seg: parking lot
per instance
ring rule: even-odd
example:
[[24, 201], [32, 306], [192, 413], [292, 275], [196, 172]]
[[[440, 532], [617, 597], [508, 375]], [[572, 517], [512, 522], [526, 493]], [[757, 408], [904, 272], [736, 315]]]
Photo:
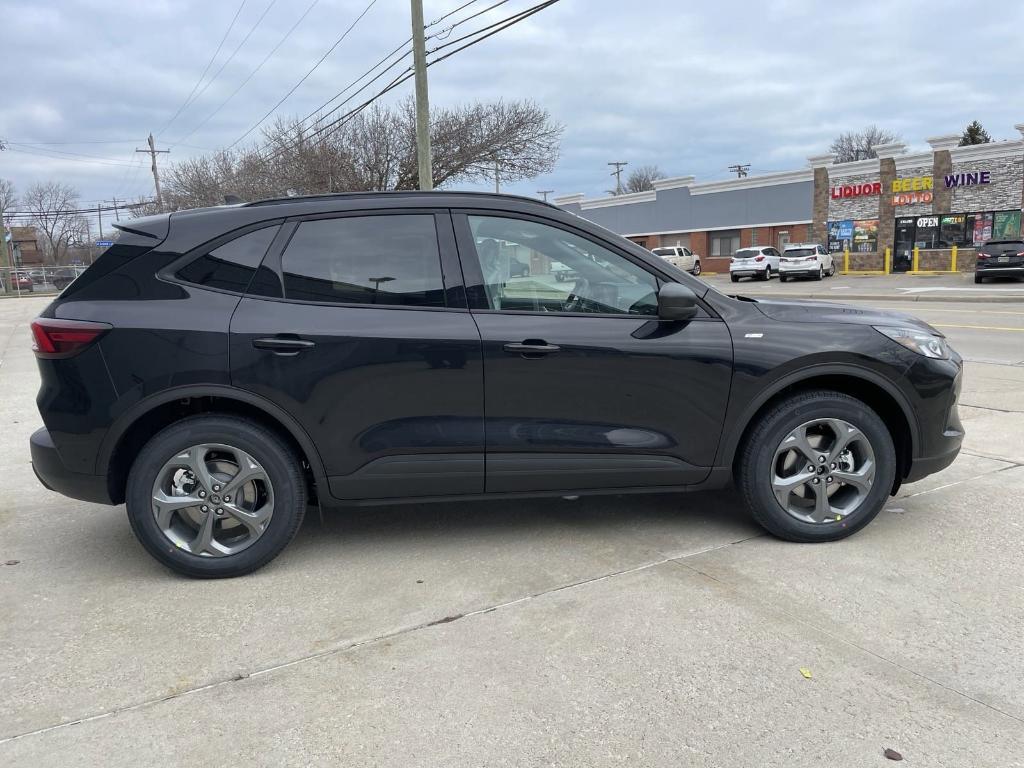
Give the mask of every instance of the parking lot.
[[240, 579], [206, 582], [181, 579], [158, 566], [133, 539], [123, 510], [72, 501], [45, 490], [34, 478], [28, 459], [27, 436], [41, 424], [34, 402], [38, 380], [26, 325], [48, 298], [0, 299], [0, 766], [287, 765], [513, 765], [886, 766], [885, 749], [897, 750], [911, 766], [1021, 766], [1024, 751], [1024, 284], [999, 284], [977, 294], [965, 279], [857, 278], [732, 286], [719, 275], [712, 284], [726, 291], [868, 298], [875, 305], [916, 314], [942, 330], [967, 361], [960, 413], [967, 430], [966, 446], [953, 467], [901, 491], [871, 525], [851, 539], [828, 545], [796, 545], [773, 540], [748, 520], [733, 494], [421, 505], [308, 515], [297, 540], [267, 568]]

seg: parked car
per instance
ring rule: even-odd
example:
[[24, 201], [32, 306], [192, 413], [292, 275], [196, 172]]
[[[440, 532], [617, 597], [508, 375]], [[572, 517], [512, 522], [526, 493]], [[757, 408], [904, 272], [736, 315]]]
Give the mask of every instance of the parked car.
[[557, 261], [552, 261], [550, 267], [550, 273], [554, 275], [557, 282], [564, 282], [571, 279], [575, 279], [579, 276], [576, 271], [564, 263]]
[[53, 271], [50, 277], [50, 281], [58, 290], [62, 290], [77, 278], [78, 274], [77, 270], [72, 267], [63, 267]]
[[769, 280], [774, 275], [778, 274], [781, 256], [776, 248], [768, 246], [752, 247], [738, 249], [730, 261], [730, 277], [732, 282], [738, 282], [741, 277], [754, 277], [761, 280]]
[[[194, 577], [225, 577], [253, 571], [276, 557], [296, 533], [309, 503], [323, 507], [721, 488], [734, 481], [754, 519], [780, 538], [803, 542], [840, 540], [867, 525], [896, 490], [952, 463], [964, 436], [957, 410], [962, 362], [936, 329], [910, 316], [828, 303], [768, 301], [728, 297], [625, 239], [539, 200], [476, 193], [405, 192], [289, 198], [134, 219], [112, 246], [31, 323], [42, 382], [37, 401], [45, 425], [29, 438], [34, 471], [45, 486], [75, 499], [126, 505], [129, 522], [146, 551], [166, 566]], [[488, 239], [519, 245], [580, 275], [565, 293], [539, 282], [486, 282], [477, 247]]]
[[34, 292], [34, 283], [27, 273], [14, 272], [7, 276], [0, 276], [0, 280], [3, 280], [4, 289], [14, 293], [21, 292]]
[[26, 273], [33, 283], [43, 285], [46, 281], [46, 275], [44, 269], [34, 269]]
[[977, 250], [975, 273], [974, 283], [983, 283], [986, 277], [1024, 277], [1024, 240], [993, 240], [986, 243]]
[[701, 273], [701, 265], [700, 256], [694, 253], [688, 248], [681, 246], [655, 247], [652, 252], [677, 267], [696, 276]]
[[819, 281], [825, 276], [833, 276], [836, 270], [832, 254], [821, 244], [809, 244], [790, 244], [786, 246], [780, 260], [779, 273], [780, 281], [785, 282], [790, 278], [801, 277], [809, 277]]
[[509, 271], [510, 277], [516, 278], [529, 276], [530, 272], [530, 266], [517, 258], [513, 257], [509, 259]]

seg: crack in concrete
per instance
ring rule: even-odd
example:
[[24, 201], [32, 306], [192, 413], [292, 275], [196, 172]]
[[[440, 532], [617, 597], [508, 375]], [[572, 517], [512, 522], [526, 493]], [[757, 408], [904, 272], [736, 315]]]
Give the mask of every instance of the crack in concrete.
[[[776, 613], [832, 640], [864, 653], [920, 679], [960, 696], [1019, 723], [1024, 724], [1024, 718], [1003, 710], [950, 685], [946, 684], [869, 648], [860, 645], [806, 620], [778, 606], [768, 604], [750, 594], [752, 600], [765, 611]], [[738, 595], [745, 594], [739, 592], [735, 586], [701, 570], [688, 563], [680, 562], [674, 564], [694, 572], [707, 579], [716, 583]]]
[[245, 673], [241, 673], [162, 696], [154, 697], [72, 720], [0, 738], [0, 745], [20, 739], [42, 735], [53, 731], [100, 720], [192, 695], [248, 679], [267, 675], [284, 669], [342, 653], [441, 625], [461, 621], [472, 617], [490, 613], [564, 591], [586, 586], [714, 551], [763, 537], [767, 534], [756, 534], [730, 542], [671, 557], [667, 556], [635, 566], [560, 585], [505, 602], [408, 626], [398, 628], [372, 637], [354, 641]]

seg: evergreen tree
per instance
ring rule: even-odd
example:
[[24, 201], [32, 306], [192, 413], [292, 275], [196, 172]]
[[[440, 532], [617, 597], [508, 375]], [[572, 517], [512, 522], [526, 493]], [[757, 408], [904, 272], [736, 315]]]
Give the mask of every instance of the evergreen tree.
[[965, 129], [958, 145], [963, 146], [989, 143], [993, 140], [978, 120], [973, 120]]

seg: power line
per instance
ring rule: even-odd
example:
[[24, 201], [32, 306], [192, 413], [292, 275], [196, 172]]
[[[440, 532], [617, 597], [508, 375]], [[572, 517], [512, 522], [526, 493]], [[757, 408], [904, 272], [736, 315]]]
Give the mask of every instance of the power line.
[[9, 151], [17, 152], [50, 159], [99, 165], [104, 165], [114, 167], [124, 167], [127, 165], [126, 161], [59, 156], [51, 154], [47, 154], [46, 151], [39, 151], [38, 148], [32, 149], [10, 146]]
[[[230, 63], [260, 25], [266, 16], [278, 0], [271, 0], [262, 13], [230, 55], [196, 95], [192, 101], [193, 105], [202, 96], [212, 83], [216, 80], [226, 67]], [[193, 132], [191, 132], [182, 138], [187, 138]], [[171, 146], [175, 145], [172, 141]]]
[[183, 140], [188, 138], [201, 128], [227, 105], [262, 68], [284, 43], [312, 10], [318, 4], [319, 0], [313, 0], [306, 10], [296, 21], [263, 59], [228, 97], [217, 106], [210, 114], [179, 141], [170, 146], [190, 146], [183, 144]]
[[278, 102], [261, 118], [247, 130], [227, 148], [232, 148], [240, 142], [261, 124], [297, 90], [305, 81], [347, 37], [352, 30], [371, 9], [376, 4], [377, 0], [371, 0], [368, 4], [343, 33], [320, 58]]
[[123, 144], [136, 143], [139, 139], [121, 140], [94, 140], [72, 141], [47, 141], [43, 142], [35, 141], [8, 140], [9, 142], [15, 144], [36, 146], [49, 145], [68, 145], [101, 144]]
[[[427, 62], [427, 68], [516, 24], [558, 2], [560, 0], [547, 0], [525, 10], [466, 35], [451, 43], [452, 44], [480, 34], [487, 30], [492, 30], [432, 61]], [[379, 92], [351, 110], [327, 124], [314, 130], [310, 135], [278, 149], [263, 160], [270, 161], [307, 139], [311, 139], [320, 134], [342, 125], [376, 100], [413, 76], [411, 66], [401, 73]], [[384, 73], [383, 72], [323, 116], [324, 117], [337, 111]], [[440, 47], [430, 52], [438, 51]]]
[[[109, 162], [122, 162], [108, 156], [100, 156], [82, 153], [72, 152], [64, 150], [51, 149], [42, 147], [32, 147], [33, 151], [53, 153], [60, 155], [93, 159], [102, 160]], [[14, 146], [25, 146], [21, 143], [8, 141], [8, 144]]]
[[181, 113], [190, 103], [193, 96], [220, 52], [226, 40], [234, 26], [247, 0], [242, 0], [220, 42], [188, 95], [171, 118], [156, 132], [159, 137], [177, 118]]

